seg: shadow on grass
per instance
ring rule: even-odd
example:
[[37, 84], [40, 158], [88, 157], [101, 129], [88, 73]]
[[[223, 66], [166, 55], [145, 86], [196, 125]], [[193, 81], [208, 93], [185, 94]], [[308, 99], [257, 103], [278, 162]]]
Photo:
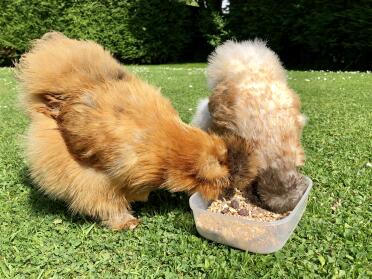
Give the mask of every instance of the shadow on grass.
[[[32, 210], [35, 215], [54, 216], [60, 216], [61, 219], [68, 220], [72, 223], [77, 224], [83, 224], [87, 222], [99, 222], [99, 221], [87, 216], [72, 213], [65, 202], [53, 199], [48, 196], [38, 189], [38, 187], [31, 179], [27, 168], [24, 168], [20, 174], [21, 175], [23, 184], [30, 188], [29, 202], [31, 206]], [[134, 215], [141, 217], [142, 216], [155, 217], [161, 215], [165, 216], [174, 211], [177, 214], [182, 214], [190, 211], [188, 204], [188, 196], [183, 193], [172, 193], [162, 190], [150, 193], [149, 200], [147, 203], [137, 202], [132, 204], [132, 208], [135, 213]], [[180, 222], [175, 222], [174, 224], [175, 228], [179, 228], [185, 230], [185, 225]], [[191, 233], [195, 233], [197, 231], [188, 229], [186, 230]]]
[[[188, 234], [197, 235], [197, 232], [194, 223], [191, 210], [189, 207], [189, 196], [184, 193], [171, 193], [167, 191], [163, 190], [158, 190], [150, 194], [148, 202], [144, 203], [135, 203], [131, 206], [135, 212], [139, 217], [144, 216], [152, 218], [155, 218], [159, 216], [163, 216], [171, 219], [167, 219], [172, 223], [172, 225], [175, 229], [180, 230]], [[170, 213], [171, 217], [168, 217]]]
[[149, 197], [148, 201], [144, 203], [140, 202], [137, 202], [132, 205], [133, 210], [142, 214], [149, 216], [164, 215], [170, 212], [178, 210], [187, 211], [189, 210], [188, 203], [188, 198], [186, 194], [182, 193], [171, 193], [164, 190], [157, 190], [159, 191], [152, 192]]
[[21, 174], [23, 184], [30, 188], [29, 203], [31, 206], [33, 213], [38, 216], [42, 215], [47, 216], [60, 216], [61, 219], [68, 220], [75, 224], [82, 224], [88, 221], [93, 222], [95, 219], [85, 216], [83, 216], [72, 213], [68, 206], [65, 202], [53, 199], [48, 196], [44, 193], [38, 189], [38, 187], [32, 180], [29, 175], [28, 169], [26, 167]]

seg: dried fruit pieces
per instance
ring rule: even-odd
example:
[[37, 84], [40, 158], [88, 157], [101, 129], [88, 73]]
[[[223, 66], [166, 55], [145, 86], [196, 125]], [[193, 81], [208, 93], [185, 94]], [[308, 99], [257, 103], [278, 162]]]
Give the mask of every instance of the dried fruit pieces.
[[235, 189], [231, 197], [227, 198], [220, 199], [213, 202], [211, 204], [208, 208], [209, 211], [214, 212], [221, 213], [225, 215], [239, 216], [246, 219], [260, 221], [273, 221], [281, 219], [288, 215], [291, 212], [287, 212], [282, 214], [275, 213], [262, 208], [250, 201], [249, 198], [244, 196], [240, 190]]

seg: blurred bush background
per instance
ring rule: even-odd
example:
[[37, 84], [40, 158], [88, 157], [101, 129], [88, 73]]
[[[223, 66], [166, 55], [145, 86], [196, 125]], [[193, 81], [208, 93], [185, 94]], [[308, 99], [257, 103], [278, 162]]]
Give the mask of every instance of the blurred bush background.
[[323, 0], [289, 0], [285, 1], [269, 0], [119, 0], [65, 0], [0, 0], [0, 65], [8, 66], [28, 49], [31, 40], [38, 38], [44, 33], [51, 30], [60, 31], [71, 37], [95, 40], [105, 46], [120, 60], [126, 63], [164, 63], [205, 61], [208, 54], [219, 44], [228, 39], [246, 40], [258, 37], [268, 41], [268, 45], [278, 53], [286, 67], [293, 69], [372, 70], [372, 0], [356, 0], [352, 1], [342, 0], [327, 1]]

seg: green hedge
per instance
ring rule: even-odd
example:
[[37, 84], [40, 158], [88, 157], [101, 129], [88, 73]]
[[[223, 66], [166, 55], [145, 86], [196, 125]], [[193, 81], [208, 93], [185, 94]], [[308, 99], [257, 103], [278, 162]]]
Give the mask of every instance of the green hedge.
[[63, 32], [69, 36], [77, 38], [91, 39], [101, 43], [120, 59], [127, 62], [146, 63], [153, 63], [174, 62], [182, 59], [186, 49], [190, 48], [196, 24], [193, 19], [194, 8], [174, 0], [129, 0], [125, 1], [105, 0], [62, 1], [58, 0], [34, 0], [28, 1], [16, 0], [10, 1], [0, 0], [0, 64], [9, 63], [11, 59], [15, 58], [25, 51], [29, 45], [29, 41], [39, 37], [44, 33], [51, 30], [55, 30]]
[[239, 39], [246, 39], [258, 37], [266, 39], [271, 47], [278, 52], [286, 64], [293, 68], [360, 69], [372, 69], [372, 4], [370, 0], [345, 1], [341, 0], [328, 1], [324, 0], [290, 0], [286, 1], [268, 0], [232, 0], [230, 6], [230, 13], [228, 23], [228, 27], [232, 35]]
[[[269, 46], [278, 52], [285, 65], [290, 68], [334, 69], [361, 70], [372, 69], [372, 12], [371, 0], [346, 1], [342, 0], [290, 0], [286, 1], [268, 0], [230, 0], [229, 14], [223, 14], [220, 8], [222, 0], [65, 0], [0, 0], [0, 65], [8, 65], [28, 48], [30, 41], [51, 30], [63, 31], [66, 35], [76, 38], [91, 39], [104, 45], [121, 61], [133, 63], [155, 63], [178, 62], [195, 60], [204, 61], [213, 48], [229, 38], [244, 40], [259, 37], [267, 40]], [[192, 3], [200, 7], [191, 7], [184, 3]]]

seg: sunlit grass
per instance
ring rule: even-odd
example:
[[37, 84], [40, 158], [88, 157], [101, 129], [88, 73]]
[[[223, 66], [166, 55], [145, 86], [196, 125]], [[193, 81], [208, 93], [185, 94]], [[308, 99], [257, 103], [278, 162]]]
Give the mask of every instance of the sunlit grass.
[[[63, 203], [50, 200], [37, 191], [27, 177], [27, 170], [19, 143], [28, 121], [16, 106], [17, 91], [12, 69], [4, 68], [0, 70], [0, 278], [48, 278], [53, 277], [158, 278], [288, 278], [344, 276], [348, 278], [371, 276], [371, 221], [372, 135], [372, 75], [368, 73], [289, 72], [289, 82], [301, 97], [304, 112], [310, 119], [304, 131], [303, 142], [307, 155], [307, 162], [302, 171], [313, 179], [314, 185], [305, 214], [293, 236], [282, 250], [274, 254], [261, 255], [244, 252], [205, 240], [197, 234], [186, 195], [161, 192], [152, 194], [148, 203], [135, 205], [136, 213], [143, 223], [134, 232], [113, 232], [84, 217], [71, 215]], [[194, 111], [198, 99], [208, 95], [203, 64], [186, 65], [132, 66], [128, 68], [162, 89], [163, 94], [170, 98], [184, 121], [189, 121]]]

